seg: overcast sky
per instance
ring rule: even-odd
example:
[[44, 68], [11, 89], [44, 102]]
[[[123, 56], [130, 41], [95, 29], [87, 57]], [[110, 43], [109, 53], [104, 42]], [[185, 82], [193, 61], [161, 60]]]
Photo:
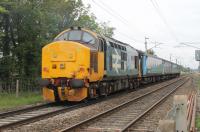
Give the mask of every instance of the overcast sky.
[[194, 56], [195, 48], [183, 46], [179, 43], [187, 42], [186, 44], [192, 43], [192, 45], [200, 48], [200, 0], [122, 0], [83, 0], [85, 5], [90, 4], [91, 6], [91, 12], [94, 13], [98, 21], [103, 21], [110, 22], [110, 26], [116, 27], [114, 38], [127, 43], [138, 49], [143, 50], [145, 49], [144, 42], [144, 36], [148, 37], [148, 48], [154, 47], [155, 43], [151, 42], [163, 43], [153, 49], [158, 56], [168, 60], [170, 60], [170, 54], [173, 62], [176, 62], [176, 59], [178, 59], [178, 63], [188, 67], [194, 68], [198, 68], [198, 62], [196, 62]]

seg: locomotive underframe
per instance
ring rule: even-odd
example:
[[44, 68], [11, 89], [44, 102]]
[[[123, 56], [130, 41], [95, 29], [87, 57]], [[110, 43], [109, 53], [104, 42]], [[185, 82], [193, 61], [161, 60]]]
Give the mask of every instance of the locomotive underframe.
[[[92, 98], [104, 95], [106, 96], [110, 94], [121, 90], [128, 89], [136, 89], [141, 85], [158, 82], [165, 80], [171, 79], [179, 76], [181, 74], [177, 73], [173, 73], [175, 74], [156, 75], [152, 76], [145, 76], [141, 78], [135, 77], [136, 76], [132, 77], [128, 76], [124, 77], [118, 77], [118, 80], [116, 77], [112, 78], [106, 78], [103, 80], [99, 82], [96, 82], [90, 83], [89, 92], [88, 91], [89, 98]], [[95, 91], [97, 92], [94, 92]]]
[[[71, 87], [69, 83], [69, 81], [61, 81], [62, 83], [56, 85], [51, 83], [47, 86], [48, 89], [53, 90], [53, 94], [55, 101], [66, 101], [67, 99], [66, 95], [70, 93], [68, 92], [71, 90], [78, 91], [83, 93], [83, 89], [86, 95], [82, 96], [82, 100], [85, 100], [93, 98], [97, 98], [101, 96], [108, 96], [108, 95], [121, 90], [136, 89], [142, 85], [158, 82], [165, 80], [171, 79], [179, 76], [181, 74], [177, 73], [173, 73], [175, 74], [156, 75], [152, 76], [152, 75], [141, 77], [143, 78], [139, 78], [135, 76], [125, 76], [116, 78], [116, 77], [111, 78], [113, 77], [106, 78], [106, 76], [103, 80], [95, 82], [88, 82], [84, 81], [84, 86], [82, 87]], [[79, 101], [81, 100], [76, 100]]]

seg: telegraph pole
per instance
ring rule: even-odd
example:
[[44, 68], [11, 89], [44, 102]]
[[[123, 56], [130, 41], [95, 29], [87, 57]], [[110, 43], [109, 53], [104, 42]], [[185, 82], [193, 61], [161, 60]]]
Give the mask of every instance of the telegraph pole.
[[145, 38], [145, 44], [144, 42], [145, 46], [145, 51], [147, 54], [147, 39], [150, 39], [146, 37]]

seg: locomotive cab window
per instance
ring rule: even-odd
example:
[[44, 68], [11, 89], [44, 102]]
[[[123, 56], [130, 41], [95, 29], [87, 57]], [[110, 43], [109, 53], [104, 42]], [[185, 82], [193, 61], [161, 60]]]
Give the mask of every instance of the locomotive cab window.
[[58, 37], [53, 40], [55, 41], [64, 40], [68, 40], [68, 32], [66, 32], [64, 33]]
[[81, 40], [82, 35], [82, 31], [78, 30], [73, 30], [69, 32], [69, 36], [68, 40], [76, 40], [74, 41], [78, 40]]
[[54, 41], [60, 41], [64, 40], [68, 41], [66, 40], [73, 41], [77, 41], [84, 44], [92, 44], [94, 45], [96, 41], [96, 38], [91, 34], [85, 31], [79, 30], [70, 30], [68, 31], [67, 31], [63, 33], [54, 39]]
[[83, 41], [87, 43], [95, 44], [95, 38], [93, 36], [86, 32], [84, 32], [83, 35]]

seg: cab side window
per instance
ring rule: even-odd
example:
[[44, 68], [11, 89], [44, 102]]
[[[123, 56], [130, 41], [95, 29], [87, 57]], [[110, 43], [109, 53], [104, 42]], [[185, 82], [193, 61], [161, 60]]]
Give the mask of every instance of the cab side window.
[[99, 51], [102, 51], [103, 53], [104, 49], [104, 43], [102, 39], [99, 39]]

